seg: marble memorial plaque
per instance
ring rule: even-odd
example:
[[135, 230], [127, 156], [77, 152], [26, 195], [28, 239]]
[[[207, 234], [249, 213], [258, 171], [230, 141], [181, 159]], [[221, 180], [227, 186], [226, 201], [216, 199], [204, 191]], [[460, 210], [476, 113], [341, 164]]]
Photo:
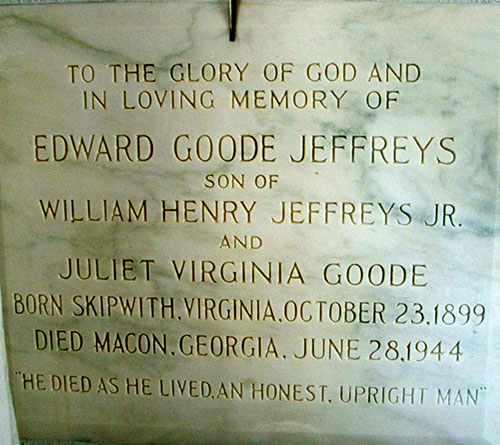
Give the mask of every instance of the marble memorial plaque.
[[477, 443], [484, 439], [484, 418], [493, 393], [488, 384], [489, 328], [495, 324], [494, 273], [498, 184], [499, 10], [496, 6], [405, 5], [356, 3], [242, 3], [236, 43], [228, 42], [226, 4], [171, 2], [159, 4], [110, 4], [1, 7], [0, 27], [0, 179], [3, 312], [14, 407], [21, 437], [131, 443], [205, 442], [347, 442], [354, 436], [374, 440]]

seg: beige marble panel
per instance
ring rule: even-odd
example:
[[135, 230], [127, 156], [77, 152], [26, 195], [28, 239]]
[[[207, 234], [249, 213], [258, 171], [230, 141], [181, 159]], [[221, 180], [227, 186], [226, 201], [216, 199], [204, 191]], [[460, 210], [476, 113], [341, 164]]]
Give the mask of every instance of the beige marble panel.
[[228, 43], [226, 10], [220, 3], [157, 3], [2, 7], [0, 17], [0, 101], [2, 110], [0, 152], [3, 308], [13, 401], [21, 437], [131, 443], [278, 441], [294, 443], [344, 441], [356, 435], [369, 442], [479, 443], [486, 438], [497, 377], [492, 353], [496, 321], [494, 276], [498, 183], [498, 8], [494, 6], [401, 5], [358, 3], [307, 3], [245, 4], [241, 7], [237, 43]]

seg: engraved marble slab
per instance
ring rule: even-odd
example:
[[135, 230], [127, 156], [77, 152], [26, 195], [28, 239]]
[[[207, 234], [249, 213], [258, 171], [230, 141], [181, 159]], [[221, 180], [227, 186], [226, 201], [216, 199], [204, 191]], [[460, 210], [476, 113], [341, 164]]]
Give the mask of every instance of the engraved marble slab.
[[14, 407], [21, 437], [126, 443], [211, 442], [347, 441], [355, 435], [373, 440], [479, 443], [484, 437], [485, 412], [494, 395], [488, 380], [489, 325], [495, 326], [494, 273], [498, 185], [499, 7], [476, 6], [304, 3], [242, 4], [236, 44], [228, 42], [226, 10], [221, 3], [160, 3], [2, 7], [0, 42], [0, 177], [3, 307]]

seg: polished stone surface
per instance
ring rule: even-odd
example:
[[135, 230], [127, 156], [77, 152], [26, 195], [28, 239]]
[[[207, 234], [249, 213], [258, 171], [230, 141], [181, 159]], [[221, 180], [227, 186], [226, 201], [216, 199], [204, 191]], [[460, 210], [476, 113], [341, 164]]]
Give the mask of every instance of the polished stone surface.
[[[483, 420], [490, 415], [497, 375], [485, 367], [495, 349], [488, 340], [488, 324], [496, 326], [492, 293], [495, 254], [498, 183], [498, 8], [493, 6], [338, 4], [248, 4], [241, 7], [237, 43], [228, 43], [225, 7], [215, 3], [169, 3], [165, 4], [85, 5], [1, 8], [0, 100], [2, 107], [0, 150], [3, 307], [16, 415], [21, 437], [141, 443], [192, 441], [341, 441], [358, 434], [370, 443], [411, 441], [477, 443], [486, 436]], [[274, 149], [267, 152], [274, 162], [179, 162], [172, 147], [176, 136], [273, 135]], [[115, 161], [116, 153], [89, 162], [69, 157], [54, 163], [49, 150], [50, 135], [105, 136], [112, 146], [114, 134], [147, 135], [154, 143], [154, 156], [146, 162]], [[335, 323], [316, 319], [311, 322], [285, 322], [284, 308], [306, 301], [348, 302], [385, 305], [384, 323]], [[128, 317], [112, 309], [112, 316], [77, 317], [82, 296], [144, 297], [173, 298], [175, 317]], [[351, 264], [372, 265], [415, 267], [414, 285], [360, 284], [327, 285], [323, 273], [327, 263]], [[244, 321], [204, 320], [189, 314], [184, 298], [270, 301], [277, 320]], [[239, 357], [187, 356], [180, 342], [198, 335], [231, 338], [261, 337], [267, 348], [271, 338], [278, 353], [257, 353], [264, 357]], [[199, 261], [273, 264], [274, 282], [224, 283], [220, 274], [188, 279], [192, 260]], [[94, 337], [108, 332], [167, 335], [168, 354], [95, 353]], [[201, 212], [201, 200], [237, 208], [227, 221], [180, 223], [162, 211], [162, 201], [171, 208], [177, 199]], [[112, 219], [101, 212], [102, 201], [137, 204], [147, 199], [148, 221], [66, 222], [61, 212], [75, 204], [75, 217]], [[109, 274], [113, 259], [134, 259], [134, 272], [118, 272], [118, 280], [64, 278], [69, 258], [99, 259], [101, 278]], [[85, 341], [81, 352], [36, 351], [35, 330], [77, 330]], [[349, 359], [299, 359], [305, 339], [358, 342]], [[16, 314], [16, 294], [62, 295], [63, 316]], [[172, 66], [191, 63], [194, 77], [207, 62], [231, 70], [231, 82], [173, 82], [182, 71]], [[215, 109], [173, 109], [163, 91], [213, 91]], [[114, 83], [109, 64], [155, 64], [155, 82]], [[304, 77], [308, 64], [344, 63], [348, 78], [356, 66], [355, 80], [310, 82]], [[312, 401], [256, 400], [255, 385], [295, 384]], [[50, 375], [86, 375], [93, 385], [87, 394], [50, 390]], [[215, 190], [204, 187], [205, 174], [245, 175], [245, 189]], [[408, 68], [409, 81], [367, 82], [374, 65]], [[253, 250], [219, 248], [224, 235], [261, 237], [263, 247]], [[267, 63], [293, 63], [293, 73], [283, 82], [264, 81], [261, 70]], [[107, 91], [108, 110], [82, 110], [83, 90]], [[230, 109], [232, 91], [261, 90], [251, 109]], [[291, 162], [299, 157], [302, 135], [317, 136], [316, 162]], [[70, 82], [70, 65], [92, 65], [97, 73], [94, 82]], [[299, 107], [267, 109], [272, 89], [280, 96], [287, 90]], [[373, 89], [390, 98], [389, 109], [371, 110], [364, 100]], [[427, 226], [437, 202], [454, 215], [441, 226]], [[191, 396], [165, 397], [170, 381], [177, 386], [197, 382]], [[126, 395], [126, 379], [149, 379], [143, 395]], [[280, 176], [271, 190], [258, 190], [251, 181], [260, 174]], [[57, 221], [44, 220], [41, 202], [60, 200]], [[21, 373], [44, 375], [38, 390], [23, 390]], [[293, 223], [277, 224], [282, 201], [294, 208]], [[222, 390], [232, 383], [244, 389], [242, 398], [224, 398]], [[357, 388], [359, 402], [341, 402], [341, 395]], [[382, 402], [382, 387], [400, 397]], [[198, 396], [203, 380], [211, 390], [206, 399]], [[283, 265], [286, 285], [276, 275], [279, 262]], [[454, 304], [453, 315], [443, 316], [446, 304]], [[453, 347], [459, 341], [462, 354], [457, 362]], [[398, 341], [396, 360], [388, 342]], [[343, 148], [330, 148], [332, 134]], [[413, 394], [401, 404], [403, 389]], [[92, 215], [88, 215], [86, 200], [91, 200]], [[434, 353], [440, 341], [444, 355]]]

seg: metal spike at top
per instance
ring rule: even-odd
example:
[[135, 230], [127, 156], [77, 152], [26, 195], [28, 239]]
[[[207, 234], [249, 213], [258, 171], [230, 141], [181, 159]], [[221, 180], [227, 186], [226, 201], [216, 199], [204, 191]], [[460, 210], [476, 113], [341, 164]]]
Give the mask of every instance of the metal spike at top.
[[234, 42], [236, 38], [237, 16], [238, 0], [228, 0], [229, 12], [229, 38], [230, 42]]

